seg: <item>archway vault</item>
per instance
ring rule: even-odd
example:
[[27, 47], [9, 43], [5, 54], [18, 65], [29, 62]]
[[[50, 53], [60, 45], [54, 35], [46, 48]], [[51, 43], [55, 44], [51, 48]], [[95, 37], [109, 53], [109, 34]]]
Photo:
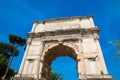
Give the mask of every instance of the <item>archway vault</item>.
[[44, 59], [45, 63], [46, 61], [50, 66], [52, 62], [52, 61], [58, 57], [63, 56], [68, 56], [74, 59], [75, 60], [77, 60], [77, 55], [74, 50], [74, 49], [68, 46], [61, 44], [58, 45], [53, 47], [49, 49], [48, 50], [45, 54]]
[[42, 73], [42, 79], [46, 78], [48, 80], [49, 78], [49, 76], [51, 68], [50, 65], [51, 67], [52, 61], [54, 61], [57, 57], [64, 56], [68, 56], [72, 58], [76, 61], [77, 59], [77, 55], [74, 50], [74, 49], [68, 46], [62, 44], [58, 44], [58, 45], [52, 47], [48, 49], [45, 53], [43, 62]]

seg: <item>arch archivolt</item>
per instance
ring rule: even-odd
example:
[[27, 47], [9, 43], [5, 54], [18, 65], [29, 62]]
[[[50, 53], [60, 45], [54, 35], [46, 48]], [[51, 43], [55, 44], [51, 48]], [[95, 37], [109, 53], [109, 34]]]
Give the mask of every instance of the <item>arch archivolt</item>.
[[46, 41], [48, 42], [44, 42], [44, 46], [45, 45], [43, 49], [43, 55], [42, 53], [43, 58], [44, 56], [48, 50], [56, 46], [63, 45], [63, 46], [67, 46], [74, 50], [75, 52], [75, 54], [79, 54], [79, 41], [74, 41], [76, 42], [72, 41], [67, 41], [59, 40], [57, 41], [51, 41], [53, 42], [49, 41], [50, 42]]
[[79, 46], [75, 43], [64, 43], [64, 45], [72, 48], [73, 50], [74, 48], [75, 54], [77, 54], [79, 53]]
[[41, 73], [41, 79], [47, 78], [45, 80], [49, 79], [49, 75], [51, 67], [50, 69], [50, 66], [51, 64], [54, 59], [60, 56], [64, 56], [68, 55], [69, 56], [75, 60], [77, 63], [77, 55], [79, 52], [79, 45], [78, 47], [79, 43], [78, 45], [79, 41], [78, 40], [74, 41], [70, 40], [69, 41], [59, 40], [52, 41], [54, 40], [50, 41], [44, 41], [43, 43], [44, 45], [42, 54], [40, 55], [41, 57], [40, 61], [42, 61], [42, 65], [40, 71], [39, 69], [39, 73]]

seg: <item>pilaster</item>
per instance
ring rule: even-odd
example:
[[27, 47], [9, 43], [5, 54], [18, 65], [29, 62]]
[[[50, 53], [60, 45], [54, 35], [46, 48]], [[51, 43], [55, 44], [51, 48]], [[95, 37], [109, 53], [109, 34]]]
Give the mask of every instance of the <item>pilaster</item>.
[[18, 75], [22, 75], [25, 63], [26, 59], [29, 49], [29, 48], [31, 44], [31, 40], [32, 41], [30, 37], [27, 42], [27, 45], [24, 56], [23, 55], [23, 59], [19, 70]]
[[79, 80], [82, 78], [80, 77], [86, 74], [85, 65], [84, 57], [82, 43], [82, 39], [80, 35], [79, 42], [79, 52], [77, 56], [77, 60], [78, 72], [78, 76]]

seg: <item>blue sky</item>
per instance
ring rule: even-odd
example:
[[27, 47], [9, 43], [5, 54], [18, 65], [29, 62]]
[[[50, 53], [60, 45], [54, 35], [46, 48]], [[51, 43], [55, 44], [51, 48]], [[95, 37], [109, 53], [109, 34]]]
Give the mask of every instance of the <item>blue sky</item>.
[[[103, 53], [108, 71], [110, 75], [111, 75], [119, 80], [120, 80], [120, 62], [117, 57], [116, 50], [112, 45], [108, 44], [108, 41], [115, 40], [120, 38], [120, 0], [0, 0], [0, 42], [8, 42], [8, 35], [12, 33], [13, 34], [19, 35], [27, 39], [26, 34], [26, 33], [31, 31], [32, 25], [34, 20], [42, 20], [46, 19], [62, 17], [77, 16], [84, 16], [93, 15], [95, 24], [97, 26], [100, 28], [99, 37], [100, 35], [100, 42]], [[12, 65], [10, 66], [12, 67], [17, 70], [18, 70], [20, 65], [23, 54], [24, 54], [22, 49], [20, 47], [20, 53], [19, 57], [15, 58]], [[56, 66], [57, 68], [57, 62], [59, 62], [64, 59], [62, 58], [58, 58], [58, 60], [56, 60], [53, 66]], [[65, 61], [68, 62], [71, 60], [72, 62], [72, 60], [67, 57], [66, 57]], [[71, 76], [66, 76], [66, 79], [64, 80], [70, 80], [72, 79], [67, 78]], [[64, 69], [67, 69], [67, 66], [64, 66]], [[58, 70], [57, 71], [61, 70], [58, 66]], [[74, 66], [70, 66], [71, 69]], [[70, 65], [74, 65], [74, 61], [73, 64]], [[71, 80], [75, 80], [75, 77], [74, 79]], [[64, 71], [65, 72], [68, 70]]]

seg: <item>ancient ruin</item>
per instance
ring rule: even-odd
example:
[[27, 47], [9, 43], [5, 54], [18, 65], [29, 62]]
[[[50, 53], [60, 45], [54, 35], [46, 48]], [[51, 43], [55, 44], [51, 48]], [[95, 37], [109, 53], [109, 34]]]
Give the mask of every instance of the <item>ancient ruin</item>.
[[108, 74], [105, 63], [103, 57], [99, 42], [99, 35], [98, 37], [99, 28], [94, 25], [93, 18], [92, 16], [88, 16], [84, 17], [76, 16], [78, 17], [74, 17], [60, 18], [52, 19], [41, 21], [35, 21], [32, 28], [31, 33], [30, 31], [27, 35], [29, 39], [28, 39], [27, 43], [27, 47], [22, 61], [21, 66], [18, 73], [15, 77], [14, 79], [17, 80], [49, 80], [50, 66], [51, 65], [53, 60], [58, 57], [61, 56], [69, 56], [75, 60], [77, 65], [78, 75], [78, 79], [81, 80], [113, 80], [113, 78], [109, 75]]

